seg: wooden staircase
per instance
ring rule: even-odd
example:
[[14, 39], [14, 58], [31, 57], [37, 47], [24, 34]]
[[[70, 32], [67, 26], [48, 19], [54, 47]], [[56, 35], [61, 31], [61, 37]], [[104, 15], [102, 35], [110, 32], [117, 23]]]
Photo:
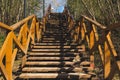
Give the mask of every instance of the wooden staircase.
[[[68, 32], [67, 26], [61, 26], [61, 24], [57, 22], [56, 24], [48, 23], [50, 24], [46, 26], [46, 30], [44, 34], [43, 33], [41, 42], [33, 44], [31, 48], [27, 54], [27, 60], [24, 67], [23, 66], [22, 72], [19, 77], [21, 80], [23, 79], [27, 79], [32, 80], [30, 79], [37, 80], [35, 79], [42, 80], [83, 80], [92, 80], [92, 77], [97, 76], [93, 73], [93, 69], [94, 68], [90, 67], [90, 63], [89, 59], [90, 59], [89, 55], [85, 52], [85, 47], [82, 43], [81, 45], [74, 42], [71, 37], [68, 37], [66, 40], [67, 30]], [[51, 17], [50, 20], [52, 20]], [[60, 16], [55, 16], [58, 17]], [[54, 18], [53, 20], [55, 21]], [[48, 22], [50, 22], [49, 20]]]

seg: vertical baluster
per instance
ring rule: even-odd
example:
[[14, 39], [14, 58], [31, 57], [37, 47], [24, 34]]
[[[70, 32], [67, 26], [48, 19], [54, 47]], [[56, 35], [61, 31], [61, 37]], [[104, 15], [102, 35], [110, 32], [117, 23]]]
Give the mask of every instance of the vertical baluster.
[[[94, 26], [91, 25], [90, 36], [90, 40], [89, 47], [91, 50], [94, 45], [95, 41], [95, 37], [93, 29]], [[90, 57], [91, 67], [94, 68], [94, 53], [93, 51], [90, 55]]]
[[40, 26], [38, 21], [36, 24], [36, 34], [37, 42], [41, 41], [40, 40], [40, 27], [39, 29]]
[[85, 37], [85, 33], [84, 28], [85, 24], [84, 23], [84, 18], [81, 23], [81, 40], [84, 41]]
[[104, 77], [105, 79], [109, 76], [111, 68], [110, 69], [111, 65], [110, 67], [110, 61], [111, 57], [110, 59], [111, 55], [110, 57], [110, 52], [107, 42], [105, 40], [104, 47], [104, 56], [105, 54], [104, 61]]
[[28, 47], [26, 46], [27, 42], [27, 26], [28, 28], [27, 23], [26, 23], [22, 26], [23, 28], [21, 35], [22, 33], [22, 44], [24, 48]]
[[8, 37], [9, 36], [8, 40], [9, 39], [7, 43], [9, 44], [7, 44], [6, 53], [6, 69], [8, 77], [8, 80], [12, 80], [12, 56], [13, 42], [13, 38], [12, 33], [9, 33]]
[[35, 33], [34, 35], [35, 31], [36, 21], [35, 16], [32, 21], [31, 27], [30, 32], [31, 30], [31, 34], [32, 42], [30, 43], [34, 44], [35, 42]]

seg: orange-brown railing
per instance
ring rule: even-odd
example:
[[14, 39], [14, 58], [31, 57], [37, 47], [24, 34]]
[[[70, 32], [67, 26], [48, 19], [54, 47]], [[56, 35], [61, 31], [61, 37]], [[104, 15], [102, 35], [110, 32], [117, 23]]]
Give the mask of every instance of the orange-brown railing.
[[[75, 22], [72, 18], [68, 19], [68, 24], [69, 22], [68, 26], [69, 30], [68, 32], [73, 35], [71, 35], [73, 38], [75, 42], [80, 43], [87, 43], [87, 45], [89, 50], [90, 56], [91, 67], [95, 68], [94, 62], [95, 58], [94, 55], [99, 53], [100, 57], [103, 67], [102, 67], [104, 71], [103, 73], [104, 75], [104, 79], [107, 80], [112, 80], [116, 72], [120, 75], [120, 57], [116, 51], [114, 47], [113, 43], [111, 39], [111, 31], [116, 28], [119, 27], [120, 27], [120, 23], [118, 23], [110, 25], [107, 27], [87, 17], [82, 15], [80, 19], [81, 20], [79, 20]], [[65, 7], [64, 13], [69, 16], [68, 17], [68, 18], [70, 17], [69, 12]]]
[[[90, 51], [91, 58], [91, 62], [94, 66], [94, 55], [96, 51], [98, 51], [100, 55], [104, 70], [104, 79], [108, 80], [112, 80], [112, 79], [116, 72], [118, 72], [119, 74], [120, 70], [120, 57], [116, 51], [114, 47], [113, 43], [111, 39], [111, 31], [117, 27], [120, 27], [120, 23], [118, 23], [111, 25], [107, 27], [85, 16], [82, 16], [82, 19], [80, 23], [81, 33], [82, 31], [81, 35], [83, 35], [82, 38], [82, 40], [86, 40], [88, 44]], [[89, 29], [88, 26], [87, 22], [91, 23], [90, 24]], [[98, 32], [100, 32], [101, 30], [101, 33]], [[99, 31], [98, 30], [99, 28]]]
[[[2, 74], [6, 80], [12, 80], [12, 73], [13, 65], [15, 61], [16, 56], [18, 52], [18, 51], [22, 51], [24, 54], [23, 58], [22, 59], [22, 66], [23, 66], [26, 60], [26, 56], [28, 49], [30, 45], [30, 44], [34, 44], [36, 40], [37, 41], [39, 42], [41, 38], [42, 32], [44, 26], [40, 25], [40, 24], [37, 20], [35, 16], [36, 15], [32, 15], [15, 24], [11, 26], [8, 26], [2, 23], [0, 23], [0, 28], [3, 28], [7, 30], [8, 31], [9, 31], [0, 51], [0, 70], [2, 73]], [[17, 34], [15, 34], [15, 32], [18, 28], [19, 30], [18, 29], [19, 33]], [[30, 29], [29, 27], [30, 25]]]

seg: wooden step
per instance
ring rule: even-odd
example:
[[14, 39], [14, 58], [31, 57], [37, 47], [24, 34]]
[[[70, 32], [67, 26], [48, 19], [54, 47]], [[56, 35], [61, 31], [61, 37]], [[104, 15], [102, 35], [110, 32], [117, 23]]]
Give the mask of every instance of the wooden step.
[[18, 77], [26, 79], [51, 79], [49, 78], [55, 79], [56, 78], [57, 79], [62, 78], [66, 79], [66, 78], [70, 79], [68, 78], [76, 78], [77, 77], [85, 79], [83, 78], [87, 79], [85, 78], [90, 78], [91, 76], [91, 75], [83, 73], [23, 73]]
[[69, 65], [73, 65], [74, 63], [74, 62], [62, 61], [64, 62], [54, 61], [42, 61], [38, 62], [34, 61], [28, 61], [27, 60], [26, 65], [30, 65], [30, 66], [34, 65], [35, 67], [35, 65], [40, 66], [44, 66], [53, 65], [57, 66], [61, 65], [64, 66]]
[[65, 39], [65, 36], [67, 35], [46, 35], [42, 36], [43, 39], [47, 39], [50, 40], [47, 38], [54, 38], [58, 40]]
[[60, 52], [55, 53], [51, 52], [53, 53], [48, 52], [46, 53], [32, 52], [28, 52], [28, 55], [33, 56], [43, 56], [41, 55], [48, 56], [55, 56], [68, 55], [72, 55], [83, 54], [81, 53], [71, 53], [73, 52], [67, 53], [58, 53]]
[[31, 49], [31, 51], [32, 51], [35, 52], [33, 51], [38, 52], [81, 52], [85, 50], [82, 49]]
[[33, 45], [39, 45], [37, 46], [41, 45], [39, 46], [46, 45], [50, 45], [54, 46], [54, 45], [58, 46], [62, 46], [60, 45], [65, 46], [75, 46], [79, 44], [73, 43], [61, 43], [63, 44], [59, 43], [36, 43]]
[[43, 36], [43, 38], [52, 37], [62, 37], [68, 35], [65, 33], [53, 33], [55, 32], [51, 33], [47, 32], [49, 33], [45, 33]]
[[76, 62], [64, 61], [60, 62], [62, 61], [39, 61], [41, 62], [37, 61], [28, 61], [27, 60], [26, 65], [32, 66], [36, 66], [34, 65], [39, 66], [50, 66], [48, 65], [53, 66], [51, 65], [56, 66], [61, 66], [59, 65], [64, 66], [73, 66], [77, 64], [80, 64], [80, 66], [85, 66], [83, 67], [88, 66], [86, 67], [90, 66], [90, 62], [83, 62], [79, 63], [81, 62]]
[[27, 61], [28, 60], [34, 60], [35, 62], [35, 60], [39, 61], [43, 60], [47, 61], [46, 60], [50, 61], [50, 60], [54, 61], [59, 60], [73, 60], [75, 58], [73, 57], [28, 57]]
[[42, 40], [41, 43], [43, 42], [50, 43], [50, 42], [55, 43], [66, 43], [67, 41], [55, 40]]
[[60, 40], [53, 37], [43, 37], [42, 40]]
[[48, 32], [48, 30], [44, 33], [49, 35], [52, 34], [57, 35], [66, 34], [66, 32], [64, 32], [61, 30], [62, 31], [58, 30], [59, 31], [53, 30], [49, 30]]
[[85, 49], [85, 46], [79, 46], [75, 45], [71, 46], [70, 45], [66, 46], [68, 45], [63, 46], [61, 45], [62, 46], [58, 45], [53, 45], [55, 46], [51, 45], [48, 45], [44, 46], [46, 45], [40, 46], [34, 45], [36, 46], [31, 47], [33, 48], [37, 48], [41, 49], [39, 48], [44, 49], [51, 49], [51, 48], [55, 49], [53, 48], [58, 49], [62, 48], [67, 49], [65, 48], [69, 49], [67, 48], [73, 48], [73, 49], [77, 48], [81, 49]]
[[88, 71], [93, 71], [93, 68], [89, 67], [78, 68], [70, 67], [60, 67], [62, 68], [56, 67], [26, 67], [21, 70], [24, 72], [33, 72], [31, 73], [36, 72], [70, 72], [74, 71], [75, 72]]

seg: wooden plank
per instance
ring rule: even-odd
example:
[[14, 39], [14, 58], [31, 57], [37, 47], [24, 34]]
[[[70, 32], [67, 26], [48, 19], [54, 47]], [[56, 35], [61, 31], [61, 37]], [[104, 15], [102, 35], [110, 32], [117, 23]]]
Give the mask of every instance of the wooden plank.
[[54, 45], [46, 45], [40, 46], [34, 45], [33, 48], [42, 48], [40, 49], [44, 48], [42, 49], [46, 48], [50, 48], [48, 49], [54, 48], [52, 49], [57, 48], [55, 49], [60, 48], [65, 48], [63, 49], [68, 48], [74, 48], [72, 49], [76, 48], [80, 49], [84, 49], [85, 48], [84, 44], [83, 46], [77, 45], [70, 45], [72, 46], [68, 45], [63, 46], [57, 45], [52, 46]]
[[12, 61], [11, 64], [12, 62], [12, 67], [13, 67], [15, 60], [18, 49], [16, 47], [13, 51], [12, 57]]
[[36, 16], [34, 15], [32, 15], [22, 20], [15, 24], [11, 26], [13, 29], [14, 30], [18, 28], [23, 24], [27, 22], [34, 17]]
[[45, 43], [52, 42], [56, 43], [57, 42], [62, 43], [66, 43], [66, 41], [55, 40], [51, 41], [53, 40], [44, 40], [40, 42], [45, 42], [43, 43], [47, 42]]
[[103, 65], [104, 63], [104, 55], [101, 45], [98, 45], [98, 48], [100, 55]]
[[40, 40], [40, 29], [39, 28], [40, 26], [38, 21], [36, 24], [36, 34], [37, 42], [41, 41]]
[[81, 39], [84, 40], [85, 38], [85, 32], [84, 28], [85, 24], [83, 23], [81, 24], [83, 24], [81, 28]]
[[112, 55], [115, 57], [119, 56], [118, 55], [115, 49], [112, 41], [110, 36], [110, 32], [107, 36], [107, 40], [108, 46], [111, 51]]
[[43, 79], [55, 78], [53, 79], [60, 78], [65, 78], [76, 77], [74, 76], [81, 78], [90, 78], [91, 76], [92, 75], [81, 73], [22, 73], [20, 76], [20, 78], [28, 79], [29, 78], [33, 79], [31, 78], [35, 79], [33, 78], [38, 79], [42, 79], [45, 78]]
[[9, 26], [5, 24], [0, 22], [0, 28], [1, 28], [11, 31], [14, 29]]
[[95, 37], [93, 29], [90, 33], [90, 41], [89, 46], [90, 50], [94, 45], [95, 41]]
[[7, 45], [6, 48], [6, 59], [5, 57], [6, 61], [5, 59], [6, 66], [6, 69], [8, 77], [8, 80], [12, 80], [12, 57], [13, 43], [13, 35], [12, 32], [10, 36], [11, 38], [10, 37]]
[[104, 47], [104, 53], [105, 57], [104, 61], [105, 59], [104, 70], [104, 79], [105, 79], [109, 76], [111, 69], [111, 63], [110, 58], [111, 60], [110, 56], [111, 58], [110, 54], [110, 50], [109, 50], [107, 42], [105, 42]]
[[48, 56], [54, 56], [67, 55], [72, 55], [83, 54], [81, 53], [71, 53], [73, 52], [67, 53], [60, 53], [58, 52], [54, 53], [56, 52], [48, 53], [50, 52], [45, 53], [41, 53], [37, 52], [33, 53], [35, 52], [28, 52], [28, 55], [35, 56], [43, 56], [41, 55]]
[[106, 26], [105, 26], [101, 24], [96, 21], [93, 20], [89, 18], [84, 15], [81, 16], [84, 18], [98, 27], [102, 29], [106, 29]]
[[31, 49], [31, 51], [39, 52], [43, 51], [48, 52], [46, 51], [51, 52], [61, 52], [59, 51], [66, 52], [72, 52], [70, 51], [81, 52], [85, 50], [79, 49]]
[[98, 33], [96, 29], [96, 27], [93, 23], [92, 26], [94, 32], [95, 40], [98, 41], [99, 39]]
[[[85, 23], [83, 23], [83, 26], [85, 31], [84, 36], [86, 32], [87, 33], [88, 33], [88, 32], [86, 28]], [[89, 47], [89, 39], [88, 35], [86, 35], [86, 40], [88, 44]], [[82, 34], [83, 34], [83, 33], [82, 32]]]
[[54, 72], [62, 71], [65, 72], [68, 71], [66, 72], [70, 71], [69, 72], [73, 71], [77, 72], [86, 71], [92, 71], [94, 70], [90, 67], [77, 68], [71, 67], [61, 67], [63, 68], [55, 67], [26, 67], [22, 69], [22, 71], [27, 72], [51, 72], [49, 71]]
[[14, 40], [17, 45], [22, 51], [25, 55], [27, 53], [23, 46], [22, 45], [18, 40], [13, 32], [11, 33], [13, 36]]
[[5, 78], [7, 80], [9, 80], [7, 72], [5, 67], [2, 62], [0, 65], [0, 70]]
[[52, 45], [60, 45], [64, 46], [67, 45], [72, 46], [77, 45], [79, 44], [73, 43], [68, 44], [66, 43], [61, 43], [63, 44], [59, 43], [36, 43], [33, 45], [42, 45], [40, 46], [45, 45], [49, 45], [47, 46]]
[[55, 62], [51, 61], [46, 61], [34, 62], [36, 61], [32, 62], [34, 61], [30, 62], [29, 61], [25, 63], [27, 64], [25, 65], [73, 65], [73, 62], [63, 61], [64, 62], [53, 61]]
[[58, 60], [71, 60], [75, 58], [73, 57], [28, 57], [27, 61], [28, 60], [55, 60], [53, 61]]

